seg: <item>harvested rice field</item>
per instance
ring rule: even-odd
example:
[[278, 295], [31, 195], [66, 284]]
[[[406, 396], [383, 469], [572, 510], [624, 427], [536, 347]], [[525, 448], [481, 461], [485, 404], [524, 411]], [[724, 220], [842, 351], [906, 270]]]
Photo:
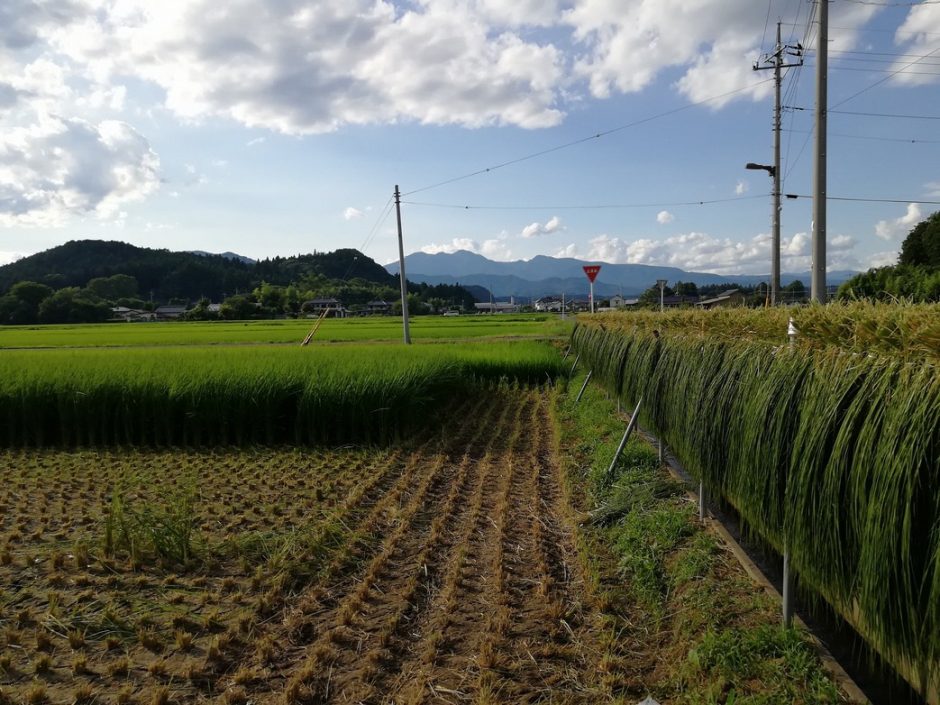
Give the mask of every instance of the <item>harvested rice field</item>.
[[[5, 451], [0, 456], [7, 480], [0, 489], [0, 700], [6, 703], [302, 703], [636, 703], [653, 690], [666, 702], [696, 702], [705, 691], [735, 692], [701, 660], [725, 658], [722, 641], [767, 622], [751, 650], [777, 645], [774, 607], [713, 546], [704, 560], [700, 540], [694, 538], [692, 504], [676, 495], [673, 522], [685, 527], [681, 542], [694, 544], [698, 563], [683, 569], [695, 586], [676, 592], [661, 613], [644, 600], [640, 578], [619, 566], [606, 529], [584, 526], [588, 497], [570, 490], [587, 441], [570, 418], [563, 436], [557, 389], [503, 385], [442, 410], [415, 439], [391, 448], [288, 449]], [[838, 702], [831, 683], [819, 692], [813, 657], [796, 636], [785, 636], [787, 647], [807, 662], [805, 674], [743, 675], [756, 693], [772, 694], [783, 677], [785, 699], [759, 702]], [[692, 672], [680, 671], [690, 644], [704, 633], [676, 634], [675, 600], [693, 600], [696, 629], [717, 618], [723, 630]], [[707, 609], [700, 599], [716, 599], [719, 583], [726, 586], [721, 609]], [[760, 664], [786, 661], [754, 651]], [[682, 565], [683, 555], [672, 553], [668, 562]]]
[[469, 699], [485, 702], [596, 702], [602, 698], [595, 668], [601, 654], [560, 488], [547, 392], [503, 389], [487, 399], [448, 409], [441, 433], [429, 433], [409, 447], [387, 450], [284, 450], [189, 452], [106, 451], [5, 453], [0, 458], [10, 480], [0, 489], [1, 685], [5, 698], [27, 702], [191, 702], [222, 695], [227, 702], [446, 702]]

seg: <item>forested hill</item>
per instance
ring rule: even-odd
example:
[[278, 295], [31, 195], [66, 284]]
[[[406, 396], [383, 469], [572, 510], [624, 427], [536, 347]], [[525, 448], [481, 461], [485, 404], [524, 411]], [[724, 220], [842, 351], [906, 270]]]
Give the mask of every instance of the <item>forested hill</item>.
[[382, 286], [395, 287], [397, 279], [372, 259], [353, 249], [342, 249], [332, 252], [273, 258], [252, 263], [229, 257], [144, 248], [117, 241], [83, 240], [68, 243], [0, 267], [0, 295], [6, 292], [19, 281], [31, 281], [45, 284], [55, 289], [84, 286], [92, 279], [123, 274], [136, 279], [140, 297], [162, 301], [177, 299], [194, 301], [204, 297], [217, 301], [237, 293], [250, 291], [262, 282], [281, 286], [328, 280], [363, 280]]

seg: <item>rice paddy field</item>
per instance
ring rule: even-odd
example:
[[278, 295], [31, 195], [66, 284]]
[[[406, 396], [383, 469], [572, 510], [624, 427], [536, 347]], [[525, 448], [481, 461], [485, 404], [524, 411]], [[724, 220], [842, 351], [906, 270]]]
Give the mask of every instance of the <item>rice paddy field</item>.
[[[614, 408], [645, 383], [667, 388], [654, 363], [672, 342], [693, 345], [698, 358], [730, 370], [726, 388], [742, 376], [731, 355], [701, 358], [701, 346], [729, 344], [720, 336], [663, 333], [665, 327], [645, 317], [584, 319], [571, 340], [583, 363], [570, 381], [563, 335], [519, 332], [528, 321], [492, 318], [508, 327], [479, 341], [476, 319], [446, 319], [449, 334], [408, 347], [376, 338], [301, 347], [256, 339], [222, 345], [188, 344], [181, 324], [166, 327], [165, 341], [88, 345], [84, 342], [8, 346], [0, 351], [0, 705], [247, 703], [635, 703], [649, 695], [671, 705], [849, 703], [848, 697], [822, 668], [812, 641], [802, 631], [779, 628], [778, 605], [752, 582], [721, 542], [697, 520], [694, 503], [662, 468], [650, 446], [633, 439], [611, 475], [605, 472], [626, 420]], [[860, 480], [866, 493], [881, 493], [883, 513], [870, 521], [884, 529], [906, 499], [916, 498], [902, 536], [882, 539], [881, 553], [854, 523], [872, 512], [859, 485], [848, 498], [825, 483], [816, 495], [807, 480], [796, 504], [817, 523], [808, 529], [774, 504], [785, 460], [775, 461], [778, 475], [747, 483], [727, 436], [709, 441], [728, 475], [715, 465], [689, 461], [694, 470], [731, 496], [749, 491], [755, 516], [783, 517], [779, 536], [803, 536], [795, 528], [820, 531], [827, 559], [841, 560], [826, 572], [799, 551], [801, 573], [833, 575], [857, 555], [834, 555], [833, 542], [844, 536], [867, 568], [891, 560], [867, 587], [907, 589], [934, 549], [931, 467], [921, 466], [915, 481], [904, 478], [898, 459], [882, 485], [869, 475]], [[761, 366], [798, 354], [814, 365], [816, 351], [728, 335], [735, 345], [767, 345]], [[676, 425], [661, 423], [674, 412], [653, 409], [677, 454], [694, 456], [700, 445], [681, 446]], [[829, 449], [833, 435], [818, 440], [770, 424], [775, 443], [797, 436], [808, 454], [812, 444]], [[894, 383], [916, 374], [924, 354], [895, 361]], [[894, 455], [930, 452], [918, 440], [889, 440]], [[935, 619], [932, 595], [917, 593], [916, 618]], [[573, 393], [588, 368], [599, 382], [576, 404]], [[878, 619], [908, 619], [887, 599]], [[689, 391], [702, 370], [676, 369]], [[900, 548], [917, 531], [927, 538], [913, 551]], [[767, 394], [783, 394], [788, 380], [776, 379]], [[808, 471], [826, 473], [831, 454]], [[930, 400], [929, 379], [915, 378]], [[831, 526], [837, 510], [852, 516]]]
[[[0, 327], [0, 348], [99, 347], [271, 344], [299, 345], [317, 322], [310, 319], [238, 322], [187, 322], [123, 323]], [[411, 334], [415, 342], [484, 338], [517, 337], [550, 338], [568, 334], [573, 324], [571, 319], [563, 320], [558, 316], [542, 314], [501, 315], [423, 316], [411, 318]], [[402, 337], [401, 319], [392, 317], [366, 317], [343, 319], [325, 319], [317, 331], [313, 343], [361, 341], [399, 341]]]

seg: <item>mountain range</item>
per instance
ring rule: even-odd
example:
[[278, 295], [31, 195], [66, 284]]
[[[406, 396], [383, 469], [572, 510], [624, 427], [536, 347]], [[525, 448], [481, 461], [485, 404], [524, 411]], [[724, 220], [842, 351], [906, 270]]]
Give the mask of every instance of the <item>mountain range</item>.
[[[655, 284], [658, 279], [665, 279], [672, 285], [679, 281], [694, 283], [698, 286], [729, 284], [752, 286], [769, 281], [769, 275], [721, 275], [712, 273], [690, 272], [674, 267], [633, 264], [615, 264], [539, 255], [529, 260], [495, 261], [469, 251], [462, 250], [452, 253], [413, 253], [405, 257], [406, 276], [410, 281], [443, 284], [474, 285], [490, 289], [497, 298], [511, 297], [534, 298], [565, 293], [571, 297], [587, 296], [590, 285], [581, 267], [590, 264], [601, 264], [601, 270], [594, 284], [595, 296], [608, 296], [618, 293], [628, 296], [637, 296]], [[781, 273], [782, 286], [798, 280], [809, 286], [810, 272]], [[840, 284], [857, 272], [838, 271], [827, 273], [828, 284]], [[397, 261], [385, 266], [389, 272], [397, 275], [400, 266]]]

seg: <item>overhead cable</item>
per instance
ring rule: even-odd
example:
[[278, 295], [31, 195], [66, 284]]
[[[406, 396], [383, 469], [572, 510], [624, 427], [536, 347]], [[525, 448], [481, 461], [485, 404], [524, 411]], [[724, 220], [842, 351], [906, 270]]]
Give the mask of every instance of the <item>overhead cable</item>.
[[774, 80], [770, 78], [729, 91], [643, 118], [588, 136], [500, 163], [481, 169], [444, 180], [403, 193], [402, 195], [406, 196], [425, 191], [487, 173], [512, 165], [595, 140], [634, 127], [739, 93], [750, 90]]

